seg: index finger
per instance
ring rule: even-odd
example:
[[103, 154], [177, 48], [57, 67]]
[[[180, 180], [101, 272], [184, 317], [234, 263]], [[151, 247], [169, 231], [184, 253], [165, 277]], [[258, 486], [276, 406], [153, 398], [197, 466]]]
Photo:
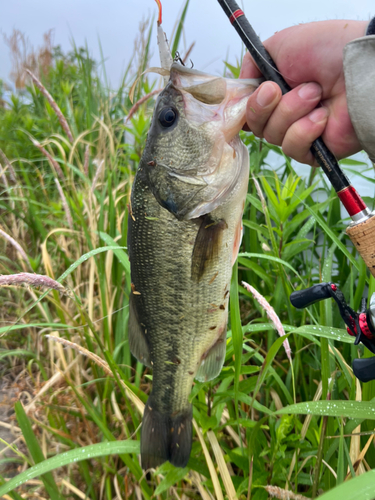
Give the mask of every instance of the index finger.
[[263, 76], [262, 74], [256, 65], [249, 52], [246, 52], [244, 56], [240, 72], [240, 74], [239, 78], [243, 79], [252, 78], [258, 78]]

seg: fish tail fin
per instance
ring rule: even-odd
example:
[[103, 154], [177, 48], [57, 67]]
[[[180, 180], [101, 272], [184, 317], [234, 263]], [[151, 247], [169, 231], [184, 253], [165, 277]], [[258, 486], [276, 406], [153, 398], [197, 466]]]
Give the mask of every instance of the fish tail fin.
[[170, 445], [169, 449], [170, 453], [169, 461], [176, 467], [185, 467], [189, 461], [192, 444], [192, 405], [189, 405], [186, 409], [175, 416], [170, 418]]
[[184, 410], [175, 415], [164, 414], [159, 411], [151, 394], [146, 404], [143, 418], [141, 434], [141, 460], [143, 469], [155, 468], [168, 460], [177, 467], [186, 467], [190, 456], [192, 441], [192, 406], [190, 405]]

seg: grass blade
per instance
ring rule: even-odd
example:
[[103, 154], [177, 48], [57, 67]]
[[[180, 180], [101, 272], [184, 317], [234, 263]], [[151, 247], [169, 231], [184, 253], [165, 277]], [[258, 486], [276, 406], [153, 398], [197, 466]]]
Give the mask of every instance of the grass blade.
[[339, 417], [345, 417], [355, 419], [364, 419], [375, 420], [375, 407], [374, 402], [354, 401], [346, 401], [333, 400], [329, 401], [319, 401], [313, 402], [313, 401], [291, 405], [274, 412], [279, 415], [284, 414], [303, 414]]
[[[130, 264], [128, 256], [121, 247], [113, 250], [113, 252], [119, 260], [124, 268], [128, 276], [130, 277]], [[116, 242], [107, 234], [103, 232], [99, 232], [99, 234], [101, 238], [105, 243], [113, 248], [116, 246]]]
[[[0, 487], [0, 496], [4, 495], [17, 487], [34, 478], [47, 473], [55, 469], [72, 463], [97, 457], [119, 454], [131, 454], [140, 452], [139, 441], [127, 440], [129, 441], [117, 441], [100, 443], [76, 449], [57, 455], [34, 466], [8, 481], [6, 484]], [[50, 497], [56, 499], [61, 497]]]
[[374, 500], [375, 469], [342, 484], [319, 497], [319, 500], [351, 500], [355, 499], [366, 500]]
[[171, 53], [173, 58], [174, 56], [175, 58], [175, 54], [178, 48], [179, 43], [182, 33], [183, 26], [187, 12], [188, 7], [189, 3], [190, 0], [187, 0], [184, 7], [181, 17], [179, 21], [175, 36], [173, 41]]
[[306, 325], [301, 327], [294, 330], [293, 333], [304, 336], [308, 338], [311, 336], [315, 336], [324, 338], [345, 343], [354, 344], [355, 338], [349, 335], [346, 330], [337, 328], [321, 326], [321, 325]]
[[303, 279], [302, 278], [299, 274], [289, 263], [284, 260], [274, 256], [266, 254], [262, 254], [243, 252], [244, 253], [239, 253], [239, 257], [255, 258], [269, 260], [278, 263], [294, 272], [297, 277], [301, 280], [301, 283], [303, 283]]
[[243, 335], [241, 323], [238, 292], [238, 263], [237, 259], [233, 267], [230, 291], [230, 315], [232, 334], [232, 338], [235, 361], [235, 371], [234, 384], [236, 405], [235, 406], [237, 419], [238, 417], [238, 404], [239, 382], [241, 374], [241, 368], [243, 339]]
[[[35, 463], [38, 464], [45, 461], [45, 458], [33, 431], [29, 420], [24, 410], [21, 402], [17, 402], [15, 405], [15, 410], [18, 423], [22, 431], [28, 449]], [[47, 491], [51, 498], [58, 500], [63, 500], [51, 472], [49, 471], [42, 475], [41, 478]], [[10, 485], [8, 482], [6, 486]], [[0, 489], [0, 496], [1, 494], [1, 487]], [[6, 491], [7, 493], [10, 489]]]
[[260, 389], [260, 388], [264, 381], [270, 367], [278, 351], [282, 345], [285, 340], [292, 334], [290, 333], [278, 338], [272, 345], [268, 352], [264, 362], [262, 366], [261, 372], [257, 380], [257, 382], [252, 399], [253, 403]]
[[15, 349], [13, 350], [8, 350], [0, 351], [0, 360], [6, 357], [8, 357], [15, 356], [15, 357], [19, 356], [32, 357], [36, 357], [36, 354], [30, 351], [25, 350], [21, 349]]
[[159, 495], [183, 479], [189, 472], [189, 467], [183, 468], [174, 468], [168, 472], [166, 476], [160, 483], [155, 490], [154, 493], [155, 496]]

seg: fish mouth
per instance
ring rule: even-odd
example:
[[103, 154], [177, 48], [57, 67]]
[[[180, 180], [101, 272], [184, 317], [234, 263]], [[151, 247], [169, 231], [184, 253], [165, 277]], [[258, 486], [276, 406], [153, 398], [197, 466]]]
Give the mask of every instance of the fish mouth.
[[170, 73], [170, 80], [176, 89], [190, 94], [197, 100], [205, 104], [212, 105], [219, 105], [224, 101], [227, 93], [227, 83], [225, 78], [211, 75], [192, 69], [188, 68], [177, 63], [174, 63], [171, 68]]

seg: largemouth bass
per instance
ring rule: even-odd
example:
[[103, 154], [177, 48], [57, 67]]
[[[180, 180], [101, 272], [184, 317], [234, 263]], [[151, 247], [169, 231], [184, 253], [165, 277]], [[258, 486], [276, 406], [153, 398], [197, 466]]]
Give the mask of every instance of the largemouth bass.
[[132, 280], [129, 317], [129, 343], [133, 356], [153, 370], [152, 391], [146, 404], [141, 431], [141, 461], [144, 469], [157, 466], [168, 460], [177, 467], [185, 467], [189, 459], [192, 441], [192, 408], [189, 398], [194, 379], [201, 381], [211, 380], [220, 373], [225, 357], [229, 292], [232, 266], [237, 256], [242, 232], [241, 220], [247, 191], [249, 172], [249, 154], [237, 135], [244, 123], [247, 98], [258, 85], [259, 80], [234, 80], [211, 76], [174, 63], [171, 68], [169, 81], [157, 100], [145, 148], [133, 183], [129, 218], [128, 245]]

